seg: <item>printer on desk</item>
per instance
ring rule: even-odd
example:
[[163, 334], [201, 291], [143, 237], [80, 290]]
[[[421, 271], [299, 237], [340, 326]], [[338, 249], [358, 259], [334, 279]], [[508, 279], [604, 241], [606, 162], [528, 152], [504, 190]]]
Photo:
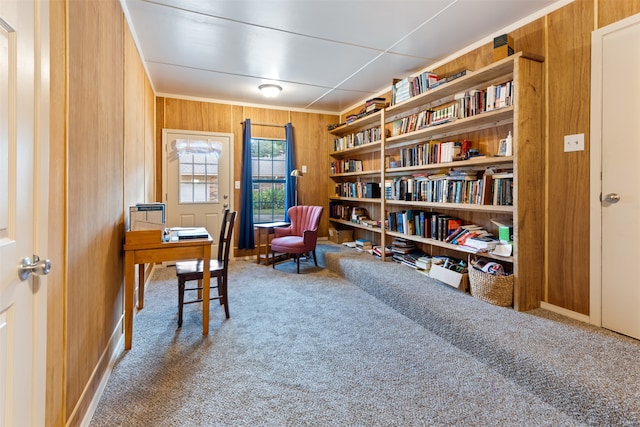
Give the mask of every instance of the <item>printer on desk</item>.
[[129, 211], [129, 218], [128, 231], [136, 231], [154, 229], [158, 229], [163, 230], [165, 227], [165, 220], [166, 216], [164, 203], [139, 203], [134, 206], [130, 206]]

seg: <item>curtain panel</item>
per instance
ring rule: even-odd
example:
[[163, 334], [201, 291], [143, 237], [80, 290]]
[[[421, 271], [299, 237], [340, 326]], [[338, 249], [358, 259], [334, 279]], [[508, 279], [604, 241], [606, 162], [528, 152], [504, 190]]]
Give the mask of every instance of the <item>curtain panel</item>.
[[252, 167], [251, 140], [251, 124], [250, 119], [246, 119], [243, 125], [243, 144], [242, 165], [241, 188], [241, 204], [240, 213], [239, 234], [238, 249], [254, 249], [255, 245], [253, 215], [253, 196]]

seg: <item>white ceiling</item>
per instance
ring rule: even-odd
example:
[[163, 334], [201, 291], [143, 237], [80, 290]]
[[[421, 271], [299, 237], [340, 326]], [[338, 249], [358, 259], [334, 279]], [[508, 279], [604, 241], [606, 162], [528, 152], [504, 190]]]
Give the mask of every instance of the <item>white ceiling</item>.
[[[285, 108], [332, 112], [341, 112], [389, 88], [392, 78], [414, 74], [469, 46], [490, 40], [518, 22], [567, 3], [569, 0], [121, 0], [154, 90], [161, 96], [191, 97], [245, 104], [259, 104]], [[276, 83], [284, 89], [276, 99], [265, 99], [256, 88], [262, 83]]]

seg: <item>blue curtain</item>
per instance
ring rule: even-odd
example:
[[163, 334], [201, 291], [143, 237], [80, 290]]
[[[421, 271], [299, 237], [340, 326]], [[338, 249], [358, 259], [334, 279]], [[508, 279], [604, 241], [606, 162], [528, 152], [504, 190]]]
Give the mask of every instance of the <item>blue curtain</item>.
[[252, 173], [251, 134], [251, 124], [250, 119], [246, 119], [244, 123], [243, 136], [242, 174], [241, 183], [241, 201], [238, 249], [254, 249], [255, 246], [254, 235], [253, 210]]
[[291, 123], [287, 123], [285, 126], [286, 142], [286, 178], [285, 189], [286, 193], [285, 198], [285, 221], [289, 223], [288, 209], [296, 204], [295, 195], [296, 186], [297, 182], [296, 177], [292, 177], [290, 174], [295, 168], [294, 144], [293, 141], [293, 129]]

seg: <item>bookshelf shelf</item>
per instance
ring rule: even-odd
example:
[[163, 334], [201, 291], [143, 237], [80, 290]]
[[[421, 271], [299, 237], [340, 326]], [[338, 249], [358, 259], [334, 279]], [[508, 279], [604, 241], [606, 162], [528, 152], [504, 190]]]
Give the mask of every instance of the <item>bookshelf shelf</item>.
[[489, 254], [489, 253], [475, 251], [470, 248], [463, 247], [456, 245], [429, 238], [425, 238], [413, 235], [409, 235], [402, 233], [390, 231], [387, 230], [386, 233], [388, 236], [400, 238], [427, 245], [434, 246], [471, 254], [477, 254], [484, 257], [498, 260], [509, 263], [513, 262], [513, 257], [507, 257]]
[[368, 153], [379, 152], [381, 148], [381, 141], [376, 141], [368, 143], [338, 151], [333, 151], [329, 153], [330, 156], [336, 158], [342, 158], [350, 156], [354, 156]]
[[381, 111], [376, 111], [376, 112], [369, 114], [350, 123], [348, 123], [333, 129], [330, 131], [332, 135], [338, 136], [342, 136], [350, 134], [367, 127], [371, 127], [379, 125], [381, 120]]
[[330, 177], [335, 179], [340, 178], [360, 177], [373, 176], [379, 176], [380, 174], [380, 170], [369, 170], [371, 171], [351, 172], [345, 173], [331, 174]]
[[[541, 121], [544, 105], [542, 86], [543, 78], [543, 59], [520, 52], [413, 97], [349, 124], [332, 130], [330, 134], [341, 137], [380, 125], [381, 141], [330, 153], [333, 159], [350, 159], [357, 155], [364, 159], [366, 172], [330, 175], [335, 182], [367, 179], [381, 184], [382, 199], [330, 197], [330, 204], [341, 204], [357, 207], [366, 207], [371, 218], [386, 223], [384, 231], [348, 221], [331, 219], [332, 224], [379, 233], [380, 241], [373, 243], [388, 246], [395, 237], [414, 241], [420, 250], [432, 255], [467, 256], [475, 250], [433, 238], [407, 234], [389, 229], [391, 214], [402, 212], [412, 213], [416, 212], [461, 220], [463, 224], [476, 224], [497, 236], [497, 227], [493, 221], [513, 223], [513, 251], [511, 256], [481, 255], [504, 263], [514, 274], [514, 310], [527, 310], [539, 307], [542, 294], [544, 256], [542, 246], [544, 235], [544, 190], [543, 186], [545, 150], [543, 129]], [[468, 174], [466, 178], [446, 178], [443, 185], [471, 185], [463, 190], [478, 195], [482, 186], [506, 192], [508, 198], [496, 205], [496, 198], [469, 197], [469, 200], [485, 199], [485, 204], [408, 201], [397, 191], [396, 185], [414, 185], [425, 176], [446, 173], [453, 176], [456, 172]], [[479, 156], [457, 161], [437, 162], [445, 147], [438, 142], [470, 140], [471, 148], [479, 150]], [[424, 111], [438, 119], [439, 124], [389, 137], [403, 123], [422, 123], [416, 116]], [[485, 108], [487, 88], [508, 87], [507, 100], [501, 99], [493, 109]], [[510, 131], [513, 155], [495, 156]], [[435, 112], [448, 109], [454, 104], [454, 118], [442, 120]], [[480, 107], [468, 111], [467, 99], [477, 100], [478, 93], [482, 95]], [[429, 186], [418, 191], [437, 191]], [[390, 190], [392, 197], [384, 190]]]
[[423, 141], [431, 139], [441, 139], [462, 134], [466, 132], [476, 132], [483, 129], [489, 129], [513, 123], [513, 107], [507, 107], [497, 110], [478, 114], [474, 116], [456, 120], [435, 126], [428, 127], [415, 131], [387, 138], [385, 147], [388, 149], [393, 148], [398, 148], [413, 144], [417, 141]]
[[391, 206], [413, 207], [424, 208], [432, 208], [436, 210], [456, 210], [473, 211], [495, 213], [513, 214], [515, 210], [514, 206], [498, 205], [484, 205], [474, 204], [452, 203], [439, 203], [416, 201], [386, 200], [384, 204]]
[[333, 218], [328, 219], [333, 223], [338, 224], [345, 226], [356, 228], [380, 234], [382, 231], [380, 228], [376, 227], [372, 227], [344, 220]]
[[392, 168], [387, 168], [385, 171], [385, 175], [389, 177], [405, 175], [417, 172], [434, 171], [455, 168], [484, 168], [491, 165], [504, 165], [513, 163], [513, 156], [506, 156], [502, 157], [494, 156], [488, 156], [490, 157], [485, 157], [459, 161], [443, 163], [437, 163], [424, 165]]
[[339, 201], [343, 201], [361, 203], [380, 203], [382, 199], [376, 198], [366, 198], [348, 197], [332, 196], [331, 195], [330, 200]]

